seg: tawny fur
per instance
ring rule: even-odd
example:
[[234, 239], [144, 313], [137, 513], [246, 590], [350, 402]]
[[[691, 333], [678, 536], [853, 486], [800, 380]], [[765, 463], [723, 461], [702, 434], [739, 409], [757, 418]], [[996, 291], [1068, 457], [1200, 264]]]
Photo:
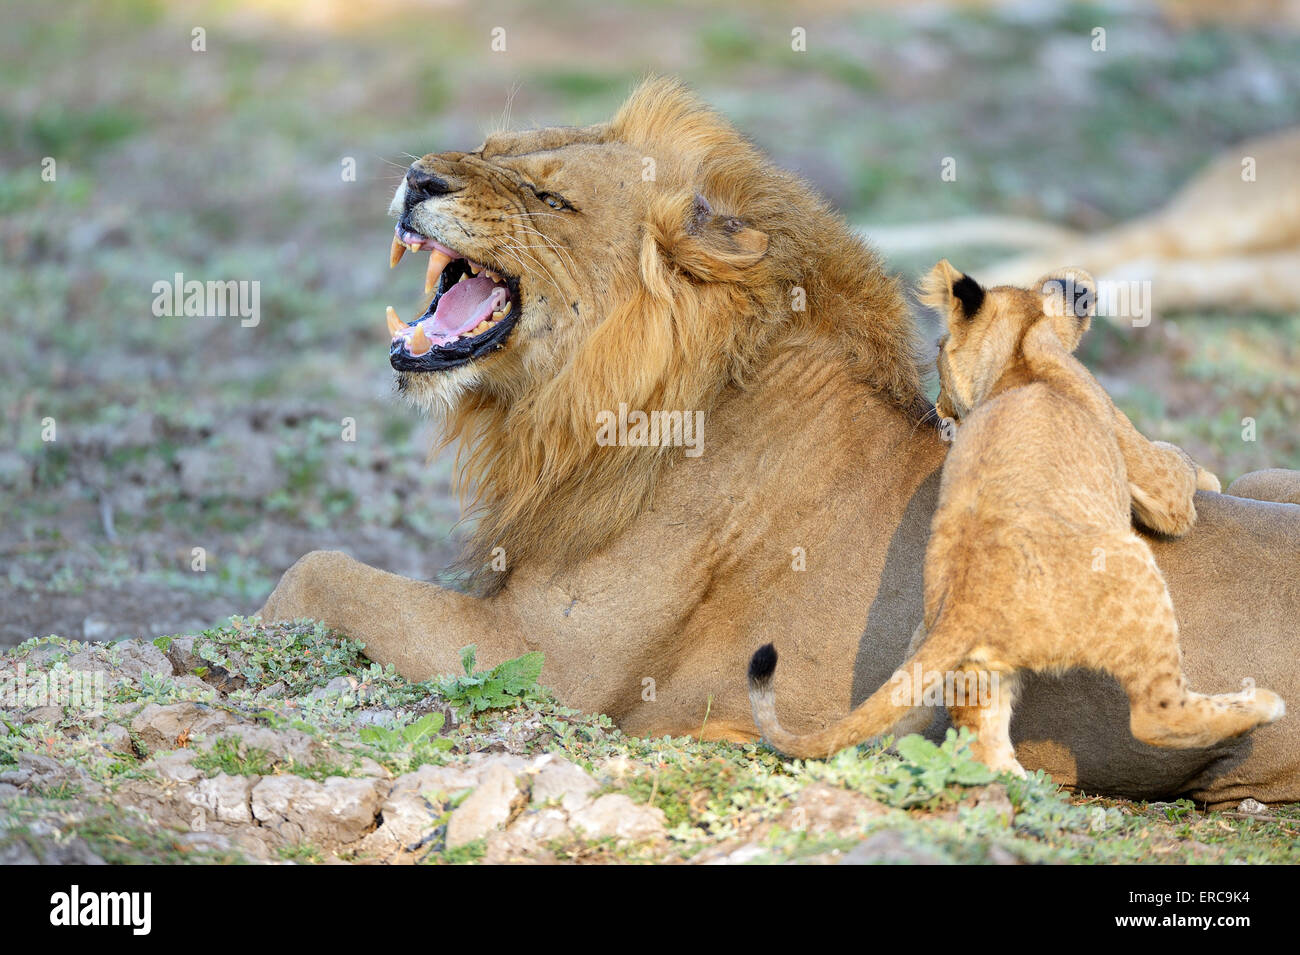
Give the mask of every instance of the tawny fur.
[[[995, 769], [1023, 774], [1009, 736], [1016, 682], [1023, 670], [1062, 672], [1075, 666], [1112, 673], [1129, 697], [1133, 736], [1154, 746], [1204, 748], [1278, 719], [1286, 712], [1279, 696], [1262, 688], [1210, 697], [1188, 689], [1173, 605], [1149, 546], [1131, 528], [1131, 513], [1162, 534], [1182, 535], [1194, 526], [1197, 482], [1218, 484], [1178, 447], [1144, 439], [1072, 353], [1089, 323], [1096, 290], [1089, 275], [1073, 269], [1044, 276], [1029, 290], [1007, 287], [983, 290], [942, 260], [927, 278], [925, 301], [948, 322], [938, 361], [942, 388], [936, 407], [960, 423], [944, 469], [925, 565], [925, 614], [920, 644], [891, 680], [844, 719], [816, 733], [797, 735], [784, 731], [776, 717], [771, 678], [776, 656], [766, 647], [751, 664], [750, 693], [756, 723], [766, 739], [787, 755], [818, 758], [879, 735], [905, 717], [926, 684], [961, 688], [962, 697], [945, 701], [952, 721], [975, 732], [974, 754]], [[974, 291], [965, 301], [957, 294], [963, 283]], [[967, 690], [986, 688], [973, 702]]]
[[[546, 655], [541, 679], [566, 706], [607, 714], [631, 735], [756, 740], [742, 669], [757, 645], [782, 640], [782, 678], [807, 689], [782, 707], [787, 726], [805, 732], [839, 717], [890, 677], [922, 615], [922, 565], [945, 447], [934, 427], [917, 421], [922, 406], [915, 331], [898, 289], [879, 261], [805, 183], [765, 162], [735, 129], [675, 84], [659, 80], [638, 91], [613, 124], [494, 134], [477, 152], [429, 155], [420, 162], [456, 180], [457, 190], [421, 203], [413, 212], [415, 229], [520, 278], [522, 318], [499, 352], [450, 371], [402, 378], [406, 397], [441, 416], [470, 458], [462, 480], [484, 516], [468, 563], [481, 569], [484, 545], [503, 540], [508, 573], [487, 578], [482, 598], [372, 568], [340, 552], [312, 552], [288, 569], [260, 612], [268, 620], [312, 617], [363, 642], [367, 656], [413, 680], [460, 670], [458, 649], [473, 642], [484, 667], [534, 649]], [[1299, 616], [1300, 508], [1201, 492], [1196, 529], [1181, 538], [1150, 538], [1178, 606], [1189, 673], [1197, 686], [1233, 685], [1243, 671], [1286, 696], [1300, 693], [1295, 622]], [[1118, 689], [1083, 672], [1025, 681], [1017, 709], [1017, 753], [1024, 764], [1089, 790], [1155, 799], [1185, 795], [1226, 805], [1249, 796], [1266, 801], [1300, 800], [1300, 737], [1293, 717], [1219, 748], [1201, 751], [1156, 749], [1133, 739]], [[592, 408], [619, 401], [707, 406], [701, 457], [675, 449], [594, 447]], [[538, 202], [529, 185], [562, 193], [581, 211], [559, 213]], [[697, 222], [693, 194], [705, 197], [715, 218]], [[679, 310], [664, 303], [666, 293], [686, 295]]]
[[[1072, 236], [1055, 243], [1039, 243], [1031, 254], [991, 265], [985, 273], [992, 284], [1028, 282], [1056, 262], [1071, 261], [1089, 270], [1101, 283], [1149, 281], [1152, 307], [1157, 311], [1202, 310], [1293, 312], [1300, 308], [1300, 287], [1294, 279], [1300, 268], [1300, 180], [1294, 172], [1300, 162], [1300, 129], [1293, 128], [1236, 144], [1218, 155], [1159, 210], [1095, 234]], [[985, 237], [996, 243], [996, 234]]]
[[[444, 444], [460, 443], [459, 487], [479, 519], [464, 565], [489, 590], [501, 587], [508, 576], [487, 571], [492, 551], [502, 548], [512, 566], [545, 552], [570, 563], [585, 560], [628, 527], [651, 502], [659, 475], [675, 449], [601, 447], [592, 440], [597, 413], [618, 407], [712, 411], [725, 388], [744, 384], [778, 339], [842, 366], [847, 374], [912, 412], [924, 410], [915, 336], [896, 281], [862, 242], [826, 244], [827, 234], [845, 235], [842, 218], [794, 177], [777, 170], [728, 123], [670, 79], [643, 84], [607, 126], [594, 127], [560, 170], [545, 150], [556, 145], [555, 130], [494, 134], [478, 153], [425, 155], [421, 165], [458, 185], [458, 216], [475, 224], [501, 221], [501, 227], [456, 242], [458, 251], [524, 276], [539, 269], [549, 275], [533, 295], [561, 297], [558, 310], [526, 306], [513, 349], [479, 362], [491, 386], [458, 395], [445, 419]], [[536, 182], [547, 177], [583, 211], [587, 196], [616, 193], [639, 217], [517, 216], [516, 175]], [[728, 243], [727, 233], [695, 216], [696, 195], [703, 195], [717, 218], [734, 219], [765, 239], [764, 254], [756, 258]], [[616, 257], [597, 275], [582, 276], [575, 268], [611, 251]], [[418, 401], [427, 384], [408, 374], [402, 385]], [[645, 157], [654, 160], [653, 179], [643, 177]], [[865, 313], [878, 317], [872, 322], [845, 320]]]

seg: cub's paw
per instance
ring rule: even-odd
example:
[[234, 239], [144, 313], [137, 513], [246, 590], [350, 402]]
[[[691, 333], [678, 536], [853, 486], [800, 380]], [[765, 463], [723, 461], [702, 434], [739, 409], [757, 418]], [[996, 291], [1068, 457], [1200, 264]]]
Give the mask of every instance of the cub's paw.
[[1222, 492], [1220, 481], [1216, 475], [1199, 465], [1196, 465], [1196, 489], [1218, 493]]
[[1277, 694], [1266, 689], [1256, 688], [1254, 692], [1254, 704], [1261, 717], [1261, 725], [1272, 723], [1284, 717], [1286, 713], [1285, 701]]

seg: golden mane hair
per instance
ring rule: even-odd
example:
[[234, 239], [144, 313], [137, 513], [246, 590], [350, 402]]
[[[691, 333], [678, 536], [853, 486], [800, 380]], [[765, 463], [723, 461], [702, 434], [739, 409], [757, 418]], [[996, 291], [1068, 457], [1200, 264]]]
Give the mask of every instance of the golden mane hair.
[[[553, 376], [508, 401], [491, 388], [477, 389], [462, 396], [448, 412], [442, 447], [458, 441], [457, 484], [467, 511], [476, 513], [479, 521], [460, 565], [488, 592], [503, 584], [507, 574], [484, 573], [495, 548], [504, 548], [508, 568], [539, 557], [570, 564], [585, 559], [627, 528], [652, 501], [657, 479], [679, 447], [599, 447], [594, 440], [597, 412], [626, 404], [630, 408], [710, 411], [728, 385], [742, 382], [781, 345], [842, 363], [850, 375], [917, 418], [929, 408], [921, 387], [918, 340], [896, 278], [886, 275], [879, 259], [822, 198], [796, 176], [776, 168], [727, 121], [675, 81], [656, 77], [641, 84], [608, 125], [595, 127], [600, 141], [626, 143], [657, 160], [639, 249], [625, 254], [620, 274], [602, 277], [608, 290], [599, 321]], [[713, 233], [692, 228], [700, 220], [697, 196], [768, 237], [759, 261], [718, 241]], [[791, 305], [794, 288], [803, 288], [806, 308], [799, 312]]]

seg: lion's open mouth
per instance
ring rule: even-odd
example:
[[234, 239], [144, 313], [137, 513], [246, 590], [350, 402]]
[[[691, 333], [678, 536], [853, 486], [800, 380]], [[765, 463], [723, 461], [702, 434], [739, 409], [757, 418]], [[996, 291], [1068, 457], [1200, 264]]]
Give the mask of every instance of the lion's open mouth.
[[430, 253], [426, 275], [425, 294], [433, 293], [426, 312], [409, 324], [402, 321], [391, 306], [387, 310], [387, 322], [390, 335], [390, 362], [397, 371], [435, 371], [451, 368], [502, 346], [519, 316], [518, 279], [493, 270], [434, 240], [398, 224], [389, 262], [394, 267], [406, 251]]

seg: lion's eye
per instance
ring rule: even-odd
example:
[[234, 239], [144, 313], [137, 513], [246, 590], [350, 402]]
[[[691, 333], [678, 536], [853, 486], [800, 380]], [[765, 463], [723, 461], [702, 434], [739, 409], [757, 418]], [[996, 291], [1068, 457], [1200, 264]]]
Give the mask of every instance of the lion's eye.
[[562, 197], [552, 193], [540, 193], [539, 198], [546, 204], [553, 209], [562, 210], [569, 206]]

